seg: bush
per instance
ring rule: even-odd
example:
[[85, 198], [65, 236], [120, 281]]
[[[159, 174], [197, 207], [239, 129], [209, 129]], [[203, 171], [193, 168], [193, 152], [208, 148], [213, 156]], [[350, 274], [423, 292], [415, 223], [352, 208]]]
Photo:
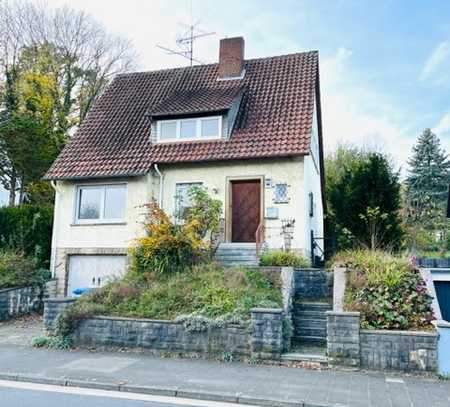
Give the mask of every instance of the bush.
[[25, 257], [22, 253], [9, 250], [0, 250], [0, 289], [42, 284], [48, 277], [48, 271], [46, 270], [37, 268], [35, 260]]
[[427, 292], [426, 285], [417, 269], [405, 259], [395, 257], [385, 252], [364, 250], [343, 252], [335, 257], [335, 264], [345, 265], [349, 269], [345, 297], [345, 310], [350, 311], [359, 311], [361, 315], [361, 327], [372, 329], [403, 329], [408, 330], [432, 328], [433, 313], [431, 306], [431, 298]]
[[280, 307], [282, 303], [279, 281], [275, 279], [273, 274], [239, 268], [231, 269], [224, 269], [214, 264], [198, 265], [183, 273], [167, 274], [155, 274], [144, 283], [136, 274], [129, 273], [123, 281], [116, 281], [79, 298], [73, 306], [67, 308], [58, 321], [58, 335], [67, 336], [76, 327], [79, 321], [95, 314], [111, 315], [129, 317], [161, 319], [178, 320], [191, 330], [201, 330], [209, 326], [222, 326], [228, 323], [237, 323], [250, 320], [250, 309], [268, 303]]
[[132, 268], [135, 273], [143, 277], [150, 273], [165, 274], [184, 271], [192, 266], [210, 250], [210, 245], [205, 238], [215, 232], [219, 224], [220, 208], [220, 202], [212, 199], [201, 189], [197, 188], [192, 191], [193, 206], [183, 214], [185, 221], [182, 225], [173, 223], [168, 216], [154, 202], [147, 205], [148, 212], [145, 224], [147, 236], [137, 240], [136, 246], [132, 250]]
[[303, 257], [292, 252], [278, 250], [276, 251], [271, 251], [260, 256], [260, 266], [277, 266], [292, 267], [301, 268], [310, 267], [310, 262]]
[[24, 204], [16, 207], [8, 207], [0, 208], [0, 249], [10, 249], [17, 250], [24, 253], [28, 257], [35, 257], [38, 267], [48, 268], [50, 259], [53, 216], [53, 207], [48, 205], [28, 205]]

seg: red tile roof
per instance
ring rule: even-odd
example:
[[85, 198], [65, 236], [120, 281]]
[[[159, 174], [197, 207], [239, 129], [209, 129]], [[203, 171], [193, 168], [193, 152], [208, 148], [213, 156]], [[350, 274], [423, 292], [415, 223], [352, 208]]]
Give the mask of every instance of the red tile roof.
[[[118, 75], [93, 108], [78, 131], [69, 142], [46, 174], [46, 179], [61, 179], [137, 175], [148, 172], [152, 163], [172, 163], [295, 156], [309, 154], [310, 138], [312, 128], [316, 86], [318, 79], [318, 53], [314, 51], [275, 57], [245, 60], [245, 79], [223, 81], [217, 80], [218, 64], [204, 65], [139, 73]], [[181, 113], [228, 108], [242, 86], [245, 90], [234, 128], [228, 140], [152, 144], [150, 136], [151, 114]]]
[[[228, 87], [214, 88], [186, 89], [175, 91], [150, 111], [152, 117], [161, 116], [168, 116], [188, 114], [208, 112], [215, 112], [229, 110], [243, 88], [240, 86], [226, 86]], [[236, 81], [233, 81], [233, 85], [236, 85]]]

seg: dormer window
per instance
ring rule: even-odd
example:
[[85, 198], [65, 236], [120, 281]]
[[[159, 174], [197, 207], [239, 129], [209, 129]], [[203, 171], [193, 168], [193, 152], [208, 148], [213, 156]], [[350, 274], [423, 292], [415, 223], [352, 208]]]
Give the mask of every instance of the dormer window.
[[222, 116], [209, 116], [209, 117], [169, 120], [161, 120], [157, 121], [157, 142], [174, 142], [181, 141], [204, 140], [212, 140], [222, 138]]

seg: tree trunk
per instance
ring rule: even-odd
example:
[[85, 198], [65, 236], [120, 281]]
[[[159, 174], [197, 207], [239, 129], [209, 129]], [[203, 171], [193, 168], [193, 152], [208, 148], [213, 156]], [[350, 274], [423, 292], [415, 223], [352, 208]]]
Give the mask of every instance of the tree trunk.
[[24, 200], [24, 180], [22, 176], [20, 180], [19, 198], [19, 205], [23, 204]]
[[11, 206], [15, 206], [16, 191], [17, 179], [15, 172], [13, 171], [10, 179], [9, 196], [9, 202], [8, 206], [13, 207]]

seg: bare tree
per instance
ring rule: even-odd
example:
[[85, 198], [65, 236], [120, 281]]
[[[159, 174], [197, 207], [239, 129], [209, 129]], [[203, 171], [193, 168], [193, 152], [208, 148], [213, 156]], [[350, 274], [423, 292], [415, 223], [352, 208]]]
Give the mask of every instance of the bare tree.
[[[68, 137], [71, 129], [79, 125], [85, 118], [89, 110], [116, 74], [134, 70], [137, 56], [130, 41], [110, 33], [92, 17], [84, 12], [67, 7], [53, 9], [48, 7], [43, 3], [15, 0], [17, 1], [0, 0], [0, 120], [4, 119], [15, 112], [20, 101], [14, 91], [16, 84], [20, 79], [21, 72], [27, 69], [32, 69], [35, 61], [31, 55], [35, 52], [37, 61], [39, 52], [45, 48], [46, 52], [52, 51], [52, 57], [45, 68], [45, 75], [51, 74], [55, 84], [53, 94], [55, 109], [53, 130], [61, 133]], [[0, 181], [10, 193], [10, 204], [14, 202], [16, 191], [21, 188], [15, 172], [14, 165], [8, 157], [0, 152]], [[28, 58], [25, 64], [22, 57], [26, 50]]]

